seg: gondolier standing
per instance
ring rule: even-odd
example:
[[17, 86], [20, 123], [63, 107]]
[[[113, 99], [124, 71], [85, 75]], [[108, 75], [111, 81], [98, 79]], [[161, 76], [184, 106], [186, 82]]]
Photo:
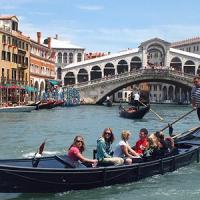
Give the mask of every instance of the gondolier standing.
[[139, 103], [140, 97], [140, 96], [138, 92], [137, 91], [134, 95], [134, 104], [137, 108], [139, 111], [139, 107], [140, 101]]
[[197, 108], [197, 114], [200, 121], [200, 76], [198, 76], [200, 75], [196, 76], [193, 80], [194, 85], [192, 89], [191, 94], [192, 104], [193, 108]]

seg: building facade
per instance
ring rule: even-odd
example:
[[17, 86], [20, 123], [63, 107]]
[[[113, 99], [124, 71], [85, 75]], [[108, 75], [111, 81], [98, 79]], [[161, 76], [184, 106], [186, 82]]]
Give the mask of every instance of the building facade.
[[30, 38], [22, 34], [22, 32], [18, 30], [18, 26], [19, 22], [18, 18], [15, 16], [7, 16], [5, 17], [0, 17], [0, 57], [1, 55], [0, 61], [1, 71], [0, 69], [1, 84], [5, 84], [22, 85], [22, 86], [29, 85], [30, 80], [29, 77], [30, 54]]
[[45, 89], [49, 83], [48, 82], [55, 79], [55, 59], [52, 55], [51, 42], [51, 38], [48, 38], [48, 42], [47, 45], [42, 44], [41, 41], [41, 32], [37, 32], [37, 41], [31, 40], [30, 41], [31, 46], [30, 61], [30, 85], [38, 90], [38, 95], [41, 95], [45, 90]]
[[[65, 67], [68, 65], [74, 63], [80, 62], [84, 60], [84, 53], [85, 49], [76, 45], [73, 44], [69, 41], [58, 40], [58, 36], [57, 34], [55, 38], [51, 38], [51, 47], [53, 51], [53, 53], [52, 54], [55, 59], [55, 73], [56, 73], [55, 77], [56, 77], [55, 79], [59, 81], [62, 81], [62, 70], [65, 65]], [[48, 39], [44, 39], [44, 44], [48, 44]]]

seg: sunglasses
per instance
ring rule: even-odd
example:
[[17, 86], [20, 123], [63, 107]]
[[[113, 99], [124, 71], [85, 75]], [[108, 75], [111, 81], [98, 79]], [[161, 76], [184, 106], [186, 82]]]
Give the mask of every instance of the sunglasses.
[[77, 143], [81, 142], [83, 145], [83, 141], [81, 140], [76, 140]]
[[110, 132], [105, 132], [105, 134], [109, 135], [113, 134]]

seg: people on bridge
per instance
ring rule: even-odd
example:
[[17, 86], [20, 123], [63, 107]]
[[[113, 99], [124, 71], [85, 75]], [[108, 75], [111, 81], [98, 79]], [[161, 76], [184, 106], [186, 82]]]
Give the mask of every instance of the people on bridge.
[[192, 104], [193, 108], [196, 108], [197, 110], [197, 114], [200, 121], [200, 76], [198, 75], [199, 76], [195, 76], [193, 80], [194, 85], [192, 89], [191, 94]]
[[101, 137], [97, 140], [97, 160], [98, 160], [100, 165], [122, 165], [124, 162], [123, 158], [117, 157], [113, 157], [112, 144], [114, 140], [114, 135], [111, 128], [106, 128], [103, 132]]
[[131, 135], [130, 131], [124, 130], [123, 132], [122, 130], [121, 136], [121, 140], [117, 145], [114, 151], [114, 156], [123, 158], [125, 162], [125, 164], [132, 164], [132, 158], [137, 157], [139, 157], [139, 154], [134, 151], [130, 146], [128, 142], [128, 139], [129, 141]]
[[85, 145], [84, 140], [82, 136], [76, 136], [74, 139], [73, 144], [69, 147], [68, 154], [69, 159], [71, 159], [71, 162], [72, 160], [74, 166], [79, 167], [84, 167], [84, 166], [81, 162], [85, 163], [89, 163], [95, 165], [93, 166], [97, 165], [97, 162], [99, 162], [95, 159], [89, 159], [83, 156], [82, 154], [85, 149]]

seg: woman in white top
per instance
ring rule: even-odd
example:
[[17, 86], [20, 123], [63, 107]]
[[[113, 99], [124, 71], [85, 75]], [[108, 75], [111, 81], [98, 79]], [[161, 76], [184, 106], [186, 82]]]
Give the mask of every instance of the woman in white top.
[[139, 153], [138, 155], [130, 146], [128, 142], [129, 138], [130, 140], [131, 133], [129, 131], [125, 130], [123, 131], [122, 131], [121, 135], [121, 139], [122, 139], [118, 144], [116, 147], [115, 151], [114, 152], [114, 156], [124, 158], [126, 164], [132, 164], [132, 159], [134, 156], [139, 157]]

